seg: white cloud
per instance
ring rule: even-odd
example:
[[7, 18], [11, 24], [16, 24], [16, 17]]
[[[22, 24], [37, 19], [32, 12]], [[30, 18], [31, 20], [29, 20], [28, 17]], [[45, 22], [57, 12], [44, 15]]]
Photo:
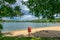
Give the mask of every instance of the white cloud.
[[25, 2], [29, 0], [23, 0]]
[[[16, 0], [16, 3], [11, 5], [14, 9], [15, 6], [20, 6], [21, 9], [25, 11], [29, 11], [28, 7], [25, 5], [23, 3], [23, 6], [21, 1], [23, 0]], [[24, 0], [22, 1], [26, 1], [28, 0]]]
[[20, 19], [20, 17], [15, 17], [11, 19], [9, 18], [11, 17], [4, 17], [1, 19], [6, 20], [34, 20], [38, 19], [38, 18], [32, 15], [23, 15], [23, 17], [22, 15]]
[[21, 20], [34, 20], [38, 19], [38, 18], [32, 15], [25, 15], [23, 16], [22, 16]]
[[29, 11], [28, 7], [27, 6], [23, 4], [24, 5], [20, 5], [21, 9], [25, 11]]
[[[21, 1], [23, 0], [17, 0], [16, 1], [18, 2], [16, 2], [15, 6], [16, 4], [19, 5], [22, 10], [29, 11], [28, 7], [25, 5], [23, 3], [23, 6]], [[26, 0], [24, 0], [24, 1], [28, 1]]]

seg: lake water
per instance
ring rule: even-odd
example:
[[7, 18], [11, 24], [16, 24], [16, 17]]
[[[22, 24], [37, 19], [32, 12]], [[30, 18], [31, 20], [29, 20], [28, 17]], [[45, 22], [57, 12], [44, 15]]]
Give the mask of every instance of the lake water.
[[17, 30], [23, 30], [29, 28], [27, 27], [38, 28], [44, 27], [55, 26], [60, 26], [60, 23], [37, 23], [25, 22], [3, 22], [2, 25], [3, 25], [3, 29], [2, 32], [12, 31]]

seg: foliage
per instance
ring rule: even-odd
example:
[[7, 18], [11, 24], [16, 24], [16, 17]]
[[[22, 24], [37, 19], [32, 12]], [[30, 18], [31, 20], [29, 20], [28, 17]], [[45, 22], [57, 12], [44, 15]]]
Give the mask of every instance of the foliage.
[[13, 4], [17, 1], [15, 0], [2, 0], [7, 2], [9, 2], [7, 3]]
[[[4, 17], [10, 17], [11, 18], [15, 16], [19, 16], [17, 15], [21, 16], [21, 14], [22, 14], [19, 6], [16, 6], [14, 9], [10, 6], [16, 2], [16, 0], [0, 0], [0, 16], [0, 20], [3, 20], [1, 18]], [[3, 28], [2, 25], [0, 23], [0, 29], [4, 29]], [[6, 4], [7, 3], [9, 4]], [[1, 33], [1, 30], [0, 31]]]
[[54, 38], [46, 37], [35, 37], [37, 38], [33, 37], [0, 37], [0, 40], [60, 40], [60, 38], [58, 37], [52, 37]]
[[9, 14], [13, 13], [13, 12], [12, 8], [8, 6], [2, 5], [0, 9], [0, 17], [9, 16]]
[[60, 23], [60, 19], [52, 19], [51, 22], [49, 18], [48, 20], [46, 19], [41, 19], [39, 20], [28, 20], [24, 21], [12, 20], [0, 20], [0, 22], [27, 22], [38, 23]]
[[23, 15], [20, 10], [21, 10], [19, 6], [16, 6], [14, 9], [15, 12], [14, 12], [17, 17], [17, 15], [18, 13], [18, 16], [22, 16]]
[[44, 17], [42, 18], [54, 19], [54, 14], [56, 14], [60, 13], [60, 1], [58, 0], [29, 0], [23, 4], [26, 4], [30, 10], [30, 12], [34, 13], [32, 14], [38, 17], [41, 15]]
[[[18, 16], [18, 15], [21, 16], [22, 13], [21, 13], [20, 7], [19, 6], [15, 6], [15, 8], [13, 8], [11, 7], [11, 4], [14, 4], [16, 2], [16, 0], [4, 0], [3, 1], [2, 0], [0, 1], [1, 4], [0, 4], [0, 17], [8, 17], [8, 16], [12, 18], [12, 17], [14, 17], [14, 16]], [[8, 4], [6, 4], [8, 2]], [[5, 2], [6, 2], [6, 3]]]

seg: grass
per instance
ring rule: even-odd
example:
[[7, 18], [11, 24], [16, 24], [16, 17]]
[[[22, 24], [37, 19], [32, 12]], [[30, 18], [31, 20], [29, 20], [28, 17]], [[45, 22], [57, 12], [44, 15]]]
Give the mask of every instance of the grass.
[[43, 37], [0, 37], [0, 40], [60, 40], [60, 38], [58, 37], [54, 37], [53, 38], [45, 37], [47, 38]]
[[53, 20], [47, 19], [49, 20], [45, 19], [44, 19], [32, 20], [21, 21], [11, 20], [0, 20], [0, 22], [29, 22], [40, 23], [44, 23], [48, 22], [49, 24], [49, 22], [54, 23], [60, 23], [60, 18], [58, 19], [51, 19]]
[[19, 36], [21, 37], [18, 36], [16, 37], [4, 36], [0, 34], [0, 40], [60, 40], [60, 37], [23, 37]]

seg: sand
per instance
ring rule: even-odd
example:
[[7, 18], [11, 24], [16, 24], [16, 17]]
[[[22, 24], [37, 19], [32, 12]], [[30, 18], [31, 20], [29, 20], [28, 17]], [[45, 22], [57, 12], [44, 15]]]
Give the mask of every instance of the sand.
[[[48, 27], [38, 28], [32, 28], [32, 33], [31, 31], [32, 34], [39, 31], [46, 30], [51, 30], [56, 31], [60, 31], [60, 26], [50, 26], [52, 27]], [[28, 30], [18, 30], [9, 32], [11, 34], [4, 34], [7, 36], [14, 36], [25, 35], [25, 37], [28, 33]], [[7, 32], [6, 31], [6, 33], [7, 33]]]

